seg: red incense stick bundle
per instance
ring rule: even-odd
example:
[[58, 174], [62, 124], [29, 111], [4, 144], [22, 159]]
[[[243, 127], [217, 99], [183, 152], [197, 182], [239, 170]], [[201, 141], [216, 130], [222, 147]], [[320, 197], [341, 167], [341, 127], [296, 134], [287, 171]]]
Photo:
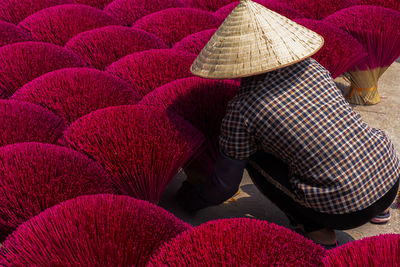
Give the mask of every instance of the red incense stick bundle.
[[62, 47], [47, 43], [33, 42], [20, 42], [0, 47], [0, 98], [8, 98], [18, 89], [28, 82], [48, 72], [59, 69], [71, 67], [82, 67], [87, 65], [73, 52]]
[[77, 151], [54, 145], [35, 143], [22, 143], [5, 146], [0, 148], [0, 173], [1, 177], [0, 186], [0, 240], [2, 240], [22, 223], [35, 216], [44, 210], [63, 201], [82, 195], [96, 194], [101, 193], [113, 193], [110, 175], [97, 163]]
[[196, 158], [185, 170], [186, 174], [189, 170], [202, 174], [206, 179], [210, 175], [214, 167], [216, 159], [219, 154], [219, 145], [218, 145], [220, 130], [220, 125], [225, 114], [228, 103], [234, 96], [239, 88], [239, 83], [228, 80], [210, 80], [197, 77], [192, 77], [174, 81], [158, 88], [144, 97], [139, 103], [145, 105], [157, 107], [175, 112], [189, 121], [205, 135], [206, 139], [206, 150]]
[[47, 109], [31, 103], [19, 101], [0, 100], [0, 123], [1, 127], [0, 138], [0, 147], [9, 144], [26, 142], [57, 143], [57, 141], [61, 136], [67, 125], [64, 120]]
[[18, 42], [31, 41], [31, 38], [29, 34], [19, 27], [11, 23], [0, 21], [0, 47], [5, 45], [14, 43]]
[[121, 23], [111, 15], [96, 8], [84, 5], [60, 5], [58, 6], [52, 7], [36, 12], [22, 21], [19, 25], [30, 32], [33, 40], [37, 41], [53, 43], [54, 44], [63, 46], [72, 38], [78, 34], [85, 31], [110, 25], [117, 25]]
[[354, 241], [331, 250], [328, 250], [323, 260], [324, 266], [328, 267], [345, 266], [399, 266], [400, 260], [400, 234], [386, 234], [384, 235], [374, 236]]
[[[391, 9], [375, 6], [354, 6], [337, 12], [331, 15], [324, 20], [348, 32], [360, 42], [365, 48], [368, 54], [364, 59], [357, 63], [353, 69], [349, 71], [346, 77], [351, 83], [351, 87], [346, 94], [346, 98], [350, 103], [364, 105], [376, 104], [380, 102], [380, 97], [378, 91], [378, 81], [381, 76], [387, 69], [400, 55], [400, 13]], [[370, 22], [373, 17], [373, 23]]]
[[280, 0], [278, 1], [286, 4], [296, 10], [302, 13], [306, 18], [316, 19], [320, 20], [342, 9], [357, 5], [359, 0], [322, 0], [324, 1], [316, 0]]
[[95, 111], [74, 122], [65, 133], [63, 141], [73, 148], [87, 154], [102, 164], [114, 177], [114, 183], [119, 192], [156, 203], [158, 202], [164, 189], [179, 170], [197, 151], [204, 141], [204, 137], [200, 132], [181, 117], [173, 113], [146, 106], [131, 105], [112, 107]]
[[360, 5], [367, 5], [380, 6], [393, 9], [399, 11], [400, 11], [400, 1], [396, 0], [358, 0]]
[[124, 23], [124, 25], [129, 26], [133, 25], [137, 20], [145, 16], [156, 12], [164, 9], [180, 7], [189, 7], [188, 3], [184, 0], [115, 0], [105, 7], [103, 10], [113, 15]]
[[104, 7], [114, 1], [112, 0], [73, 0], [73, 3], [78, 4], [82, 4], [87, 5], [101, 9], [105, 8]]
[[78, 197], [64, 202], [50, 208], [23, 224], [9, 237], [0, 250], [0, 265], [8, 266], [12, 265], [21, 266], [132, 266], [144, 267], [152, 254], [165, 242], [173, 238], [184, 231], [189, 230], [191, 226], [178, 219], [172, 214], [155, 205], [126, 196], [104, 194]]
[[65, 4], [71, 4], [73, 0], [0, 0], [0, 20], [6, 21], [12, 23], [17, 24], [32, 14], [40, 10], [53, 6]]
[[215, 16], [214, 13], [192, 8], [173, 8], [156, 12], [148, 15], [136, 21], [133, 26], [154, 34], [166, 42], [165, 43], [171, 47], [177, 42], [189, 35], [194, 33], [208, 29], [218, 28], [222, 21], [219, 17]]
[[183, 51], [172, 49], [152, 49], [149, 50], [133, 53], [119, 60], [107, 67], [106, 71], [125, 80], [130, 83], [134, 90], [142, 97], [156, 88], [177, 79], [193, 76], [190, 72], [190, 67], [197, 55]]
[[324, 37], [324, 46], [315, 55], [311, 56], [327, 69], [327, 70], [331, 72], [332, 77], [335, 78], [341, 75], [347, 71], [353, 68], [356, 63], [357, 63], [367, 55], [365, 48], [353, 37], [345, 31], [335, 26], [323, 21], [308, 19], [297, 19], [294, 21], [318, 33]]
[[[254, 0], [254, 2], [256, 2], [282, 15], [291, 19], [299, 18], [303, 18], [305, 16], [298, 11], [283, 3], [273, 0]], [[222, 7], [215, 12], [214, 14], [222, 18], [223, 19], [225, 19], [238, 4], [239, 2], [237, 1]]]
[[173, 49], [181, 50], [198, 55], [210, 39], [214, 33], [215, 33], [216, 29], [210, 29], [202, 31], [190, 35], [177, 42], [173, 47]]
[[40, 105], [52, 111], [64, 119], [66, 122], [71, 123], [81, 117], [91, 112], [105, 107], [137, 103], [140, 97], [127, 82], [108, 73], [94, 69], [84, 68], [66, 68], [45, 74], [26, 84], [13, 95], [12, 99], [30, 102]]
[[132, 53], [150, 49], [165, 49], [169, 47], [160, 39], [154, 35], [142, 30], [121, 26], [106, 26], [81, 33], [70, 40], [65, 46], [67, 48], [79, 55], [88, 65], [101, 70], [105, 70], [107, 66]]
[[326, 251], [318, 245], [298, 234], [286, 228], [264, 221], [245, 218], [233, 218], [212, 221], [193, 228], [185, 232], [168, 242], [160, 248], [158, 252], [153, 255], [148, 266], [154, 267], [157, 266], [322, 266], [322, 257]]

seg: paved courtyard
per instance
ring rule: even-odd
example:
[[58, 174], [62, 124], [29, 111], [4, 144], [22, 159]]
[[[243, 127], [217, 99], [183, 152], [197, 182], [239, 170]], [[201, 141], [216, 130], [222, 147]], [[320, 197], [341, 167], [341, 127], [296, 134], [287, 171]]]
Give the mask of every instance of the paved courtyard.
[[[185, 221], [193, 225], [198, 225], [208, 221], [222, 218], [239, 217], [247, 217], [261, 219], [291, 228], [290, 223], [284, 214], [258, 191], [252, 183], [246, 172], [240, 188], [241, 193], [232, 200], [228, 201], [221, 205], [204, 209], [193, 216], [187, 214], [178, 207], [174, 199], [174, 196], [180, 185], [185, 178], [184, 174], [180, 173], [171, 183], [166, 190], [160, 203], [160, 205]], [[380, 80], [379, 85], [379, 89], [382, 101], [378, 104], [373, 106], [355, 106], [354, 109], [360, 113], [365, 121], [371, 126], [385, 130], [392, 139], [396, 147], [398, 152], [400, 152], [400, 60], [397, 61], [385, 73]], [[368, 223], [360, 227], [345, 232], [355, 239], [386, 233], [400, 233], [400, 210], [396, 205], [392, 205], [392, 220], [386, 225], [375, 225]], [[338, 77], [337, 82], [340, 88], [346, 88], [346, 82], [342, 79]], [[346, 234], [338, 232], [339, 241], [346, 238]]]

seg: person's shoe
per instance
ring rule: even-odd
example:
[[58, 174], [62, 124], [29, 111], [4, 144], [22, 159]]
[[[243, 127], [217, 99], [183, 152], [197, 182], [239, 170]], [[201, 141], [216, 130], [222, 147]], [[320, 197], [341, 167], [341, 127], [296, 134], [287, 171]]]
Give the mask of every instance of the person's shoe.
[[370, 220], [371, 223], [376, 224], [385, 224], [389, 221], [391, 217], [390, 210], [386, 210], [388, 211], [379, 214], [374, 218]]

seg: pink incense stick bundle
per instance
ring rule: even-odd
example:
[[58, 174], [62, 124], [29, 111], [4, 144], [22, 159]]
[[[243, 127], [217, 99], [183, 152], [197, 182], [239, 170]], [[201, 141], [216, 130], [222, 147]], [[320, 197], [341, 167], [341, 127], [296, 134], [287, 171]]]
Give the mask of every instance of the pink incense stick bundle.
[[233, 2], [224, 6], [223, 6], [214, 12], [214, 15], [222, 20], [224, 20], [233, 10], [239, 3], [239, 1], [234, 1], [236, 2]]
[[191, 34], [208, 29], [218, 28], [222, 21], [220, 18], [216, 17], [213, 13], [201, 10], [190, 8], [172, 8], [153, 13], [137, 20], [133, 26], [154, 34], [163, 40], [170, 47], [185, 37]]
[[367, 5], [380, 6], [393, 9], [397, 11], [400, 11], [400, 1], [398, 0], [358, 0], [360, 5]]
[[128, 83], [119, 78], [95, 69], [81, 68], [67, 68], [45, 74], [26, 84], [13, 95], [12, 99], [30, 102], [40, 105], [51, 110], [56, 114], [63, 118], [66, 122], [71, 123], [81, 117], [93, 111], [107, 107], [128, 104], [133, 104], [137, 103], [140, 97], [131, 87]]
[[154, 35], [142, 30], [121, 26], [107, 26], [100, 28], [91, 30], [79, 34], [70, 40], [65, 46], [67, 48], [73, 51], [77, 54], [91, 66], [98, 69], [103, 70], [112, 63], [117, 61], [121, 58], [132, 53], [150, 49], [164, 49], [169, 47], [160, 39]]
[[304, 17], [301, 12], [297, 11], [286, 4], [275, 0], [253, 0], [256, 2], [266, 7], [267, 8], [272, 10], [278, 13], [291, 19], [300, 18]]
[[0, 47], [0, 98], [8, 98], [18, 89], [28, 82], [48, 72], [62, 68], [73, 67], [82, 67], [86, 65], [76, 54], [71, 51], [52, 44], [36, 42], [20, 42]]
[[347, 8], [352, 6], [357, 5], [359, 0], [322, 0], [324, 1], [316, 0], [279, 0], [280, 2], [284, 3], [298, 11], [302, 13], [306, 17], [312, 19], [316, 19], [320, 20], [334, 13], [339, 10]]
[[63, 202], [46, 210], [22, 225], [9, 237], [0, 249], [0, 265], [9, 266], [64, 266], [68, 267], [85, 266], [133, 266], [144, 267], [152, 253], [158, 249], [164, 242], [168, 241], [184, 231], [191, 229], [191, 226], [181, 221], [172, 214], [153, 204], [126, 196], [103, 194], [99, 195], [82, 196]]
[[0, 21], [0, 47], [5, 45], [14, 43], [19, 42], [29, 41], [32, 39], [31, 38], [28, 33], [23, 30], [15, 25], [11, 23]]
[[228, 80], [212, 80], [196, 77], [192, 77], [174, 81], [158, 88], [144, 97], [139, 103], [145, 105], [157, 107], [167, 110], [170, 110], [180, 115], [189, 121], [205, 135], [206, 139], [206, 150], [194, 160], [185, 170], [195, 170], [207, 177], [213, 170], [219, 150], [218, 143], [221, 123], [226, 111], [227, 105], [239, 89], [239, 83]]
[[[354, 6], [337, 12], [331, 15], [324, 20], [348, 32], [360, 42], [365, 48], [368, 54], [365, 58], [356, 64], [354, 68], [349, 71], [346, 76], [351, 83], [351, 87], [345, 95], [347, 99], [350, 103], [362, 105], [368, 105], [375, 104], [380, 102], [380, 97], [378, 91], [378, 81], [381, 76], [387, 69], [400, 55], [400, 13], [391, 9], [374, 6]], [[373, 17], [373, 23], [370, 22]]]
[[1, 241], [19, 225], [47, 208], [66, 200], [82, 195], [102, 193], [113, 193], [111, 178], [100, 165], [79, 152], [55, 145], [35, 143], [21, 143], [5, 146], [0, 148], [0, 237]]
[[124, 25], [130, 26], [134, 24], [137, 20], [147, 15], [164, 9], [180, 7], [189, 7], [185, 0], [115, 0], [107, 6], [104, 10], [112, 14], [119, 19], [124, 23]]
[[189, 52], [198, 55], [210, 39], [214, 33], [215, 33], [216, 29], [209, 29], [207, 30], [201, 31], [190, 35], [177, 42], [173, 47], [173, 49], [175, 49]]
[[220, 8], [229, 4], [236, 1], [237, 0], [187, 0], [191, 2], [191, 4], [190, 2], [191, 7], [205, 10], [214, 12]]
[[145, 106], [130, 105], [113, 107], [95, 111], [73, 123], [65, 133], [63, 142], [67, 143], [70, 147], [87, 154], [102, 164], [115, 177], [114, 182], [119, 192], [156, 203], [158, 202], [165, 187], [178, 172], [181, 167], [195, 154], [204, 141], [203, 135], [189, 123], [176, 114]]
[[[291, 19], [299, 18], [303, 18], [304, 16], [298, 11], [294, 9], [283, 3], [273, 0], [254, 0], [254, 2], [256, 2], [264, 6], [269, 9], [274, 11], [282, 15]], [[215, 12], [214, 14], [219, 17], [223, 19], [225, 19], [238, 4], [240, 2], [238, 1], [232, 3], [222, 7]]]
[[333, 25], [322, 21], [309, 19], [297, 19], [294, 21], [318, 33], [324, 37], [324, 47], [311, 57], [315, 59], [329, 71], [330, 71], [333, 78], [335, 78], [341, 75], [350, 69], [363, 58], [367, 56], [367, 53], [364, 47], [351, 35], [347, 32]]
[[72, 0], [0, 0], [0, 20], [6, 21], [15, 24], [17, 24], [32, 14], [40, 10], [53, 6], [72, 3]]
[[190, 67], [196, 57], [196, 55], [183, 51], [172, 49], [153, 49], [134, 53], [123, 58], [107, 67], [106, 71], [129, 82], [135, 91], [142, 97], [156, 88], [167, 83], [178, 79], [193, 76], [190, 72]]
[[31, 103], [16, 101], [0, 100], [0, 123], [1, 127], [0, 136], [0, 146], [16, 143], [28, 142], [57, 143], [57, 141], [61, 136], [66, 127], [64, 120], [50, 111], [40, 106]]
[[383, 235], [375, 236], [366, 238], [349, 243], [328, 251], [323, 259], [323, 266], [329, 267], [344, 266], [372, 266], [376, 267], [383, 266], [400, 266], [400, 234], [385, 234]]
[[107, 5], [113, 2], [113, 0], [73, 0], [73, 3], [76, 4], [80, 4], [87, 5], [101, 9], [105, 8]]
[[30, 16], [21, 22], [19, 26], [29, 31], [35, 41], [47, 42], [63, 46], [72, 38], [78, 34], [85, 31], [110, 25], [116, 25], [120, 24], [118, 20], [110, 15], [96, 8], [84, 5], [60, 5], [42, 10]]
[[201, 225], [183, 233], [165, 244], [152, 257], [149, 263], [148, 267], [163, 266], [255, 266], [322, 266], [322, 257], [325, 251], [322, 247], [294, 232], [286, 228], [264, 221], [245, 218], [233, 218], [212, 221]]

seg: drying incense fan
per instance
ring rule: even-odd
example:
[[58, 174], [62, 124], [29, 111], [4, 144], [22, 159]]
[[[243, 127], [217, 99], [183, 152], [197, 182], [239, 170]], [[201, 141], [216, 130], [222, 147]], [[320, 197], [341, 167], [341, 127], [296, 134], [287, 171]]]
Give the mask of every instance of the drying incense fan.
[[[352, 104], [365, 105], [370, 105], [379, 103], [381, 99], [378, 90], [378, 80], [387, 69], [400, 55], [400, 13], [391, 9], [375, 6], [354, 6], [337, 12], [327, 17], [324, 21], [335, 25], [348, 32], [360, 42], [364, 46], [368, 53], [366, 57], [357, 63], [354, 68], [347, 72], [345, 77], [351, 84], [350, 88], [345, 94], [346, 99]], [[371, 24], [371, 18], [375, 19]]]

